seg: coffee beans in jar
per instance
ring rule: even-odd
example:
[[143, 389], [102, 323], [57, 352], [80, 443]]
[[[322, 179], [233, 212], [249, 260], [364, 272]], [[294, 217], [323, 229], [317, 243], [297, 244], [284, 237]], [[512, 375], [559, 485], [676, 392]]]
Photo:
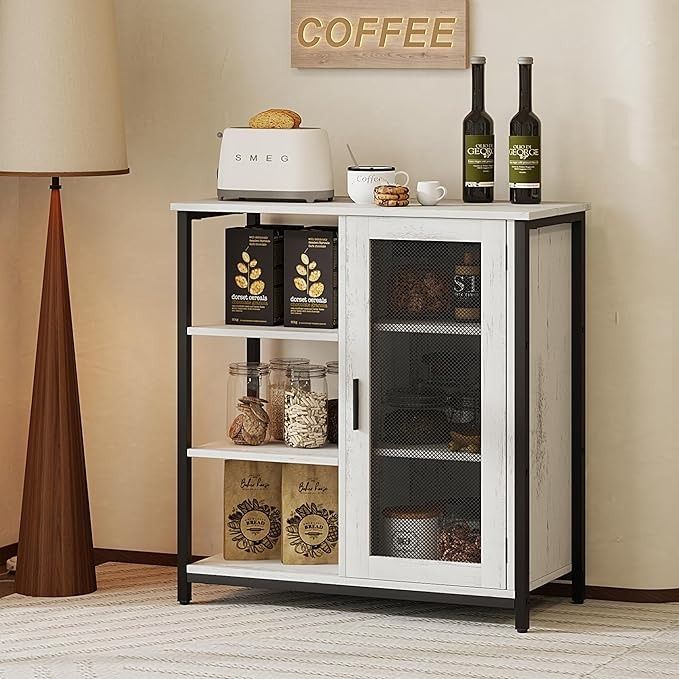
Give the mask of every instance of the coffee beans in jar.
[[329, 443], [338, 444], [338, 390], [339, 366], [338, 361], [331, 361], [326, 364], [328, 387], [328, 427], [327, 438]]
[[464, 520], [455, 520], [446, 524], [441, 531], [439, 542], [441, 560], [462, 563], [481, 563], [481, 533], [479, 523], [474, 521]]
[[269, 404], [268, 410], [271, 421], [270, 424], [270, 439], [274, 441], [284, 441], [284, 424], [285, 394], [286, 386], [289, 381], [287, 373], [289, 367], [296, 365], [308, 365], [310, 362], [308, 358], [274, 358], [269, 361], [270, 373], [268, 398]]
[[327, 391], [326, 370], [324, 366], [316, 365], [302, 365], [288, 367], [288, 374], [289, 381], [285, 391], [284, 436], [285, 443], [290, 446], [300, 448], [318, 448], [325, 444], [327, 436], [328, 402]]

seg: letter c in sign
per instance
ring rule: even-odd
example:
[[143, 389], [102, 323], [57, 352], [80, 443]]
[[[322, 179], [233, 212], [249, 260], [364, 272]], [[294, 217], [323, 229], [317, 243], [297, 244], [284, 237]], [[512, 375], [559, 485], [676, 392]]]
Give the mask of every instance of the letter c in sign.
[[306, 39], [304, 34], [308, 25], [313, 25], [317, 28], [321, 28], [322, 24], [320, 20], [314, 17], [308, 17], [299, 24], [298, 31], [298, 42], [304, 47], [315, 47], [320, 41], [320, 37], [316, 36], [309, 40]]

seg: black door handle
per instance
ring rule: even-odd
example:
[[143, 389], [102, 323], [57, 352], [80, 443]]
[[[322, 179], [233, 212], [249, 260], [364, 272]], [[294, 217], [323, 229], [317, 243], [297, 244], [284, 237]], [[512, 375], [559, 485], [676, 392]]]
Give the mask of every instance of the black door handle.
[[352, 413], [353, 419], [353, 430], [359, 430], [359, 381], [356, 377], [353, 381], [353, 409]]

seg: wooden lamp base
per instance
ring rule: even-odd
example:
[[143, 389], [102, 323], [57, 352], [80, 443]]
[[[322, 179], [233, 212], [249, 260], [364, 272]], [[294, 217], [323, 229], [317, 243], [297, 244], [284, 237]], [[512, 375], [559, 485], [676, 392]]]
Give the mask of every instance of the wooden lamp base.
[[96, 581], [73, 333], [62, 218], [59, 180], [55, 177], [52, 181], [49, 219], [26, 463], [17, 563], [16, 592], [24, 595], [48, 597], [81, 595], [96, 591]]

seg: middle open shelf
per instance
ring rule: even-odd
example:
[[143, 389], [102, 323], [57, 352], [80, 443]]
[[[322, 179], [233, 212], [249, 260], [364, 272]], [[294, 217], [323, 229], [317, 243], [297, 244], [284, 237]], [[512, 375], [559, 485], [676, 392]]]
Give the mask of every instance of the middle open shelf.
[[274, 442], [256, 446], [250, 446], [238, 445], [224, 439], [188, 449], [186, 454], [190, 457], [197, 458], [232, 460], [245, 460], [294, 464], [338, 466], [338, 445], [326, 444], [320, 448], [310, 449], [289, 447], [283, 443]]

